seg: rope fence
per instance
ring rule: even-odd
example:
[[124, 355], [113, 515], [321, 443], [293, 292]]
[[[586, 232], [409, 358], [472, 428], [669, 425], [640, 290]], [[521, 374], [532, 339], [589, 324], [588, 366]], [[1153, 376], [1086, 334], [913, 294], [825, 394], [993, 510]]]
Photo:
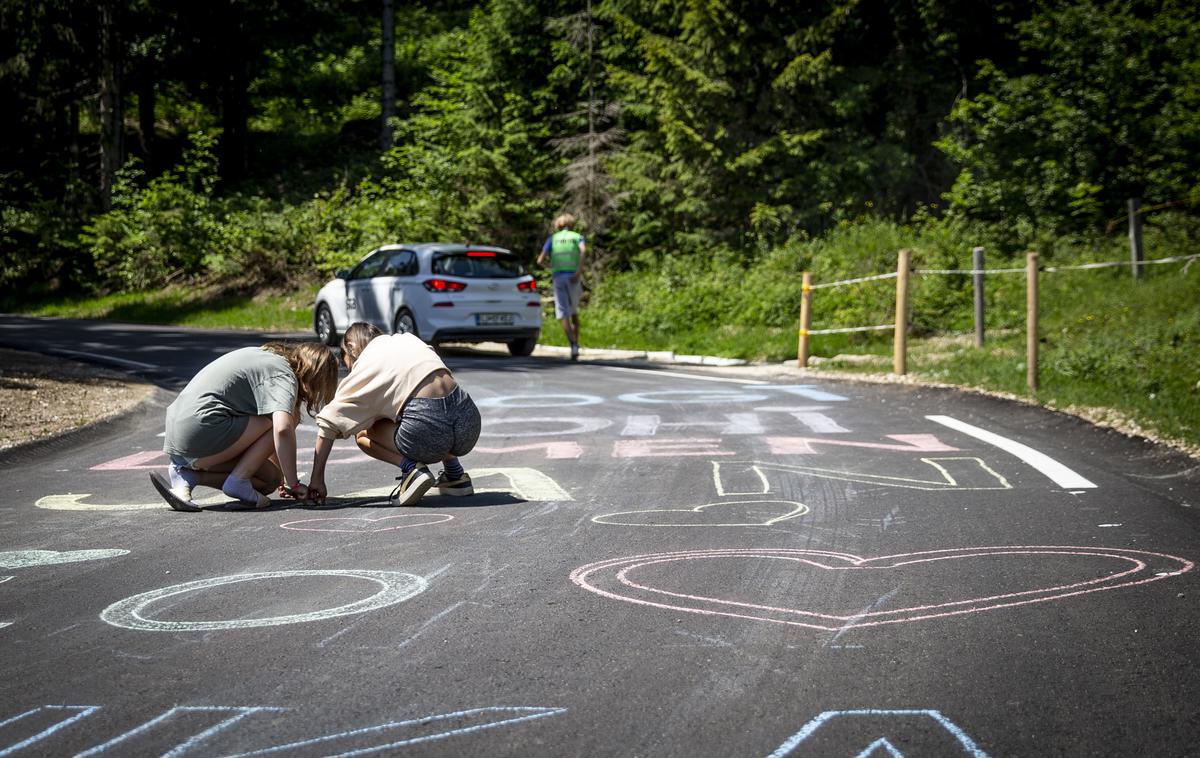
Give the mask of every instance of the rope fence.
[[[1141, 266], [1185, 262], [1185, 271], [1200, 254], [1185, 255], [1146, 260], [1142, 259], [1139, 249], [1135, 248], [1132, 261], [1112, 261], [1060, 266], [1039, 266], [1037, 252], [1027, 252], [1026, 266], [1019, 268], [987, 269], [983, 263], [984, 248], [976, 247], [973, 251], [973, 267], [969, 269], [914, 269], [910, 268], [911, 250], [899, 250], [897, 271], [818, 284], [812, 284], [811, 273], [803, 273], [798, 359], [798, 366], [807, 368], [811, 336], [894, 330], [893, 359], [893, 373], [903, 376], [906, 372], [909, 279], [911, 274], [928, 275], [969, 275], [974, 277], [975, 325], [975, 344], [982, 348], [984, 336], [983, 282], [986, 275], [1026, 274], [1026, 350], [1027, 383], [1031, 391], [1037, 390], [1037, 295], [1039, 274], [1130, 266], [1136, 279], [1141, 276]], [[896, 318], [894, 324], [813, 329], [811, 322], [813, 292], [817, 290], [896, 278]]]

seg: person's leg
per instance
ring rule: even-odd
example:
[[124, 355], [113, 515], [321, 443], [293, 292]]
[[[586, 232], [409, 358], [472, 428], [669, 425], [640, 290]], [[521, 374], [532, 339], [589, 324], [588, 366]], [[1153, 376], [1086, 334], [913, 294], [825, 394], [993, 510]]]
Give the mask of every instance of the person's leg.
[[435, 483], [441, 494], [455, 496], [466, 496], [474, 493], [471, 477], [464, 471], [458, 456], [467, 454], [474, 448], [481, 432], [481, 418], [477, 406], [466, 392], [459, 387], [451, 397], [452, 401], [447, 409], [448, 420], [451, 431], [450, 454], [443, 458], [443, 471]]
[[395, 435], [399, 425], [393, 421], [385, 419], [381, 419], [356, 436], [356, 442], [361, 451], [375, 459], [403, 468], [406, 457], [397, 448], [395, 442]]
[[[271, 419], [267, 416], [257, 416], [249, 418], [246, 427], [235, 443], [224, 451], [197, 459], [194, 464], [197, 470], [205, 472], [200, 483], [210, 486], [218, 486], [224, 493], [241, 501], [262, 506], [264, 498], [260, 497], [261, 492], [270, 492], [279, 481], [277, 470], [269, 461], [274, 452], [274, 442]], [[269, 481], [260, 478], [254, 481], [255, 475], [274, 477]], [[217, 485], [216, 478], [225, 474], [221, 482]]]

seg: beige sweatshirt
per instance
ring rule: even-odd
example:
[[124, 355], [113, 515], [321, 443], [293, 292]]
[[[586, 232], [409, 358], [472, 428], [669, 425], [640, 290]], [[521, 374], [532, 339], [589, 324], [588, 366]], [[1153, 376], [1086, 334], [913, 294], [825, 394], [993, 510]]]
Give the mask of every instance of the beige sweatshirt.
[[421, 382], [433, 372], [447, 367], [434, 350], [417, 337], [410, 334], [380, 335], [369, 342], [337, 389], [334, 399], [321, 410], [316, 419], [320, 437], [337, 439], [352, 436], [369, 427], [379, 419], [398, 419], [405, 404]]

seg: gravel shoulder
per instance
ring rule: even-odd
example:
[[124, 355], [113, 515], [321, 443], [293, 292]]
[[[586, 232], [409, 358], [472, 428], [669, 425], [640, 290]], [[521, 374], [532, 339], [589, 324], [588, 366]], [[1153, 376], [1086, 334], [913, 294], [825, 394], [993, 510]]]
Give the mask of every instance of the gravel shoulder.
[[105, 368], [37, 353], [0, 349], [0, 452], [28, 443], [49, 438], [123, 414], [150, 397], [154, 390], [153, 385]]

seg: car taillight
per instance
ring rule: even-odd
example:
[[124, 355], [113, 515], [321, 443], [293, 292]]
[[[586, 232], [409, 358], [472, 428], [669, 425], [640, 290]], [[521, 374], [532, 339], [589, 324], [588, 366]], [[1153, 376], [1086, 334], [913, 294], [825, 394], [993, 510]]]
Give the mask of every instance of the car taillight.
[[427, 280], [422, 284], [429, 292], [458, 292], [466, 289], [467, 285], [461, 282], [446, 280], [438, 278]]
[[471, 251], [467, 252], [467, 257], [485, 257], [494, 258], [498, 256], [495, 252], [487, 251]]
[[537, 292], [537, 284], [535, 280], [517, 282], [518, 291], [533, 292]]

